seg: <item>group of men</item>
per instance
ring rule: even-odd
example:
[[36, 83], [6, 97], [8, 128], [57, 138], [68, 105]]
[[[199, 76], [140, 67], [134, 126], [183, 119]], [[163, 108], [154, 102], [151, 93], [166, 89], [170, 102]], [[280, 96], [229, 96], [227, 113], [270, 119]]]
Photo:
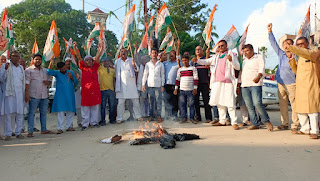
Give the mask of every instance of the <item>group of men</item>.
[[[139, 56], [138, 52], [134, 58], [128, 57], [128, 50], [123, 47], [120, 51], [120, 57], [113, 62], [109, 57], [101, 58], [104, 47], [100, 44], [95, 58], [89, 55], [82, 58], [77, 48], [77, 43], [72, 44], [78, 59], [79, 73], [71, 70], [71, 59], [56, 64], [57, 70], [52, 70], [54, 61], [52, 57], [48, 69], [42, 67], [42, 55], [36, 53], [32, 58], [32, 65], [25, 70], [25, 60], [20, 61], [20, 54], [16, 51], [11, 52], [9, 63], [4, 56], [1, 57], [0, 80], [0, 106], [1, 120], [4, 124], [5, 140], [10, 140], [14, 132], [17, 138], [22, 139], [23, 121], [27, 107], [28, 132], [27, 137], [33, 137], [35, 113], [38, 107], [40, 112], [41, 134], [53, 134], [54, 132], [46, 129], [46, 118], [48, 106], [48, 88], [51, 84], [51, 76], [56, 77], [56, 91], [51, 112], [57, 112], [58, 123], [57, 134], [62, 134], [63, 130], [74, 131], [73, 124], [74, 115], [77, 113], [78, 126], [83, 130], [93, 127], [106, 126], [106, 109], [108, 104], [109, 114], [109, 124], [122, 123], [124, 119], [125, 107], [129, 109], [131, 118], [141, 121], [151, 119], [159, 122], [169, 119], [173, 119], [188, 122], [197, 123], [202, 120], [200, 109], [200, 94], [203, 98], [205, 114], [205, 122], [210, 123], [214, 126], [227, 126], [230, 119], [233, 130], [237, 130], [242, 126], [248, 126], [249, 130], [259, 129], [261, 124], [265, 125], [270, 132], [274, 129], [267, 112], [262, 102], [262, 87], [265, 74], [265, 61], [263, 55], [255, 54], [252, 44], [247, 44], [242, 47], [243, 60], [240, 65], [238, 56], [228, 48], [227, 40], [219, 40], [217, 47], [216, 54], [210, 57], [208, 48], [205, 56], [201, 45], [195, 48], [195, 58], [191, 59], [187, 51], [180, 56], [180, 41], [178, 40], [177, 51], [171, 50], [167, 61], [167, 54], [163, 52], [159, 55], [158, 48], [151, 48], [150, 55]], [[283, 50], [279, 46], [272, 32], [272, 24], [268, 24], [268, 30], [270, 43], [279, 57], [280, 61], [276, 76], [278, 84], [280, 110], [282, 123], [277, 129], [289, 129], [288, 101], [292, 108], [292, 119], [291, 130], [293, 134], [308, 134], [313, 139], [317, 139], [319, 132], [320, 92], [320, 65], [319, 61], [320, 53], [319, 49], [309, 50], [309, 40], [304, 37], [298, 38], [294, 47], [294, 40], [288, 39], [283, 42]], [[237, 123], [236, 107], [239, 103], [242, 120], [241, 124]], [[165, 116], [162, 116], [162, 100], [165, 105]], [[214, 110], [214, 115], [212, 115], [212, 106]], [[299, 122], [302, 127], [299, 131]]]

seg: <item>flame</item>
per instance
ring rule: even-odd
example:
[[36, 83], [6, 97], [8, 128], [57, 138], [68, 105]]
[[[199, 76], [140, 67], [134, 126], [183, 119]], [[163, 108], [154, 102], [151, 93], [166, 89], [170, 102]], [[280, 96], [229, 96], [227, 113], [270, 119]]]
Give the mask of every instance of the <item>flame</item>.
[[162, 128], [161, 124], [157, 123], [152, 123], [152, 124], [148, 121], [144, 123], [144, 127], [143, 125], [140, 125], [138, 130], [133, 131], [132, 134], [134, 135], [134, 139], [144, 138], [151, 137], [160, 137], [168, 133]]

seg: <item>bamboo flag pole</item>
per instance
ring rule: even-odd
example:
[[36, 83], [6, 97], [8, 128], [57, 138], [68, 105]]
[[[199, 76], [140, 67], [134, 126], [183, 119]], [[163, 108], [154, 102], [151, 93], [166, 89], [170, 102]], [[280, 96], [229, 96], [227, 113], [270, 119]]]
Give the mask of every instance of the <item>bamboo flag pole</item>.
[[172, 22], [172, 23], [178, 38], [180, 40], [177, 30], [173, 21]]

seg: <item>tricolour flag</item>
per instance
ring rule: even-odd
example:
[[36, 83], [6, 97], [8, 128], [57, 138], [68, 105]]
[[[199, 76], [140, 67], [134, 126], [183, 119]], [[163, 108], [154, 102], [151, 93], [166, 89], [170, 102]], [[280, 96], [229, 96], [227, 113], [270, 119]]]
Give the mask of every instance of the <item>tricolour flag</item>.
[[148, 27], [148, 39], [152, 39], [151, 38], [155, 29], [154, 21], [153, 16], [150, 18], [150, 21]]
[[86, 47], [86, 49], [85, 50], [87, 55], [90, 55], [90, 51], [93, 40], [95, 37], [99, 37], [100, 33], [100, 29], [101, 27], [99, 22], [98, 21], [95, 25], [94, 29], [91, 32], [87, 40]]
[[115, 55], [116, 60], [117, 59], [120, 58], [120, 51], [123, 46], [125, 38], [125, 35], [123, 35], [123, 36], [120, 43], [118, 47], [118, 49]]
[[172, 23], [172, 20], [168, 9], [165, 3], [164, 3], [159, 12], [157, 18], [155, 26], [155, 37], [158, 39], [160, 33], [163, 28], [164, 30], [164, 28]]
[[216, 10], [217, 5], [216, 3], [209, 17], [208, 21], [202, 34], [203, 37], [205, 41], [205, 43], [209, 48], [210, 46], [211, 41], [212, 43], [211, 39], [212, 25], [212, 24], [214, 16], [214, 14]]
[[[234, 26], [233, 24], [232, 26], [225, 36], [221, 39], [227, 41], [228, 49], [231, 50], [235, 48], [240, 38], [240, 36], [235, 27]], [[216, 52], [216, 51], [218, 44], [216, 44], [211, 51]]]
[[129, 45], [130, 40], [129, 37], [129, 33], [132, 32], [133, 32], [134, 28], [134, 22], [135, 18], [134, 20], [135, 8], [135, 3], [133, 6], [126, 15], [124, 20], [123, 23], [123, 28], [125, 37], [123, 45], [125, 46], [123, 47], [128, 47]]
[[165, 51], [165, 53], [169, 53], [171, 51], [174, 44], [174, 36], [172, 36], [172, 40], [171, 41], [168, 45]]
[[166, 35], [163, 40], [161, 44], [159, 49], [162, 50], [168, 45], [168, 43], [172, 42], [171, 41], [173, 36], [171, 31], [169, 27], [166, 34]]
[[243, 54], [242, 47], [245, 45], [247, 36], [248, 28], [250, 24], [249, 24], [239, 40], [239, 41], [236, 46], [238, 51], [239, 55], [242, 55]]
[[43, 53], [44, 59], [45, 61], [49, 61], [54, 55], [54, 58], [59, 56], [60, 54], [60, 47], [58, 37], [57, 30], [55, 22], [55, 20], [53, 20], [47, 37]]
[[32, 49], [32, 54], [36, 54], [39, 53], [39, 50], [36, 38], [35, 37], [35, 41]]
[[100, 58], [101, 61], [104, 57], [107, 57], [106, 48], [106, 41], [105, 34], [101, 25], [99, 40], [99, 45], [100, 43], [103, 47], [103, 53], [101, 57]]
[[302, 24], [296, 38], [296, 40], [301, 37], [306, 37], [310, 43], [311, 26], [310, 23], [310, 6], [312, 5], [309, 5], [308, 11], [304, 20], [302, 23]]
[[5, 7], [1, 23], [0, 30], [0, 54], [2, 54], [8, 49], [9, 45], [9, 39], [10, 37], [9, 32], [9, 28], [8, 17], [6, 8]]
[[144, 35], [140, 45], [137, 51], [139, 53], [146, 55], [148, 51], [148, 29], [147, 29]]
[[75, 52], [73, 48], [73, 41], [71, 37], [68, 41], [63, 37], [65, 44], [66, 51], [63, 61], [67, 60], [66, 59], [66, 58], [70, 58], [71, 59], [71, 63], [73, 63], [76, 67], [77, 65], [75, 56]]
[[[39, 50], [36, 38], [35, 37], [35, 41], [32, 49], [32, 54], [38, 54], [39, 52]], [[34, 63], [32, 57], [31, 60], [30, 66], [32, 66]]]

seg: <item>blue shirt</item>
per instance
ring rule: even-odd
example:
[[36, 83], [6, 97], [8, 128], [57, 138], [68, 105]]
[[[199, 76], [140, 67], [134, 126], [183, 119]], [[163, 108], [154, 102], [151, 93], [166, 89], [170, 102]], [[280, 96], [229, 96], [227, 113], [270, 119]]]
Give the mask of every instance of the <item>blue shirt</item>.
[[[75, 91], [74, 86], [78, 84], [78, 81], [72, 71], [66, 70], [68, 71], [64, 74], [57, 70], [55, 70], [47, 69], [47, 71], [48, 75], [55, 76], [56, 78], [56, 90], [53, 102], [52, 108], [52, 112], [66, 112], [64, 111], [76, 112], [75, 99]], [[69, 71], [70, 72], [72, 76], [74, 81], [71, 80], [68, 75]]]
[[174, 85], [175, 85], [176, 80], [177, 76], [177, 72], [179, 68], [178, 65], [178, 63], [176, 61], [172, 62], [169, 60], [164, 62], [163, 62], [165, 69], [165, 84]]
[[292, 71], [292, 70], [288, 62], [289, 62], [289, 60], [284, 51], [281, 49], [280, 48], [273, 34], [274, 33], [269, 33], [269, 40], [273, 48], [278, 56], [280, 60], [278, 68], [276, 74], [275, 79], [276, 79], [278, 83], [283, 84], [288, 84], [288, 85], [296, 83], [296, 76]]

